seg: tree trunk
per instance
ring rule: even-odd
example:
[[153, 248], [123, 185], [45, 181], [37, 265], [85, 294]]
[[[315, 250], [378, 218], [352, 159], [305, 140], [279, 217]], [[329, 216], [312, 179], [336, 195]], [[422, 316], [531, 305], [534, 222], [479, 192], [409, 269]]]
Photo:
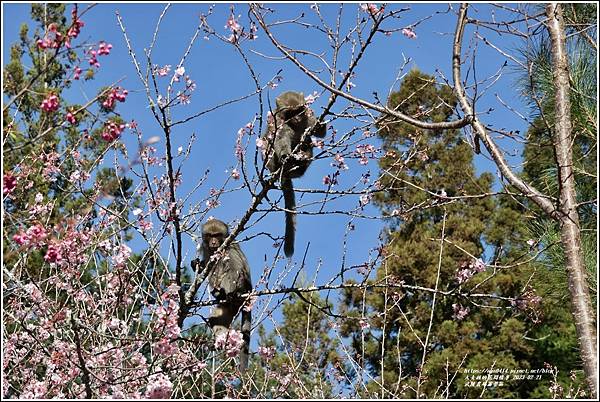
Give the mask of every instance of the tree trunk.
[[592, 397], [596, 398], [598, 394], [598, 369], [595, 318], [590, 297], [581, 247], [579, 220], [576, 197], [576, 191], [573, 168], [571, 108], [569, 96], [570, 87], [565, 32], [561, 6], [556, 3], [546, 5], [547, 27], [550, 34], [553, 65], [553, 80], [555, 91], [555, 109], [554, 146], [558, 169], [560, 199], [559, 214], [558, 218], [561, 228], [561, 240], [564, 250], [572, 307], [578, 338], [583, 366]]

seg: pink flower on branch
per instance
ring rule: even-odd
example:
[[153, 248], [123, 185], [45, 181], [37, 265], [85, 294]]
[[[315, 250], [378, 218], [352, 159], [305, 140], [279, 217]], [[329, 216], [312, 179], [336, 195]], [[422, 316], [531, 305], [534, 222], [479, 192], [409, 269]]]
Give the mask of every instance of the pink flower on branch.
[[50, 244], [48, 247], [46, 254], [44, 257], [44, 260], [49, 263], [56, 263], [62, 261], [62, 256], [59, 248], [58, 245], [54, 244]]
[[102, 108], [106, 111], [113, 111], [115, 107], [117, 101], [120, 102], [125, 102], [128, 91], [120, 87], [115, 87], [110, 90], [106, 96], [102, 103]]
[[232, 34], [228, 37], [229, 42], [233, 43], [237, 42], [242, 33], [242, 28], [240, 24], [238, 23], [232, 10], [230, 15], [226, 23], [225, 28], [230, 30]]
[[26, 233], [20, 232], [14, 235], [13, 236], [13, 242], [14, 240], [16, 244], [20, 246], [25, 245], [29, 243], [29, 238]]
[[222, 331], [216, 335], [215, 340], [215, 347], [218, 349], [225, 350], [228, 357], [234, 357], [238, 355], [244, 343], [243, 336], [241, 332], [233, 329], [226, 331]]
[[167, 76], [171, 69], [171, 65], [166, 65], [162, 67], [155, 66], [154, 68], [155, 74], [156, 74], [160, 77], [163, 77]]
[[417, 37], [416, 33], [410, 28], [403, 28], [401, 31], [403, 35], [410, 39], [416, 39]]
[[258, 353], [261, 358], [266, 361], [269, 361], [274, 357], [275, 353], [275, 347], [267, 347], [259, 346], [258, 349]]
[[113, 121], [109, 121], [105, 123], [104, 129], [101, 134], [101, 136], [106, 142], [111, 142], [117, 139], [125, 128], [125, 124], [118, 124]]
[[361, 10], [374, 16], [375, 15], [383, 11], [385, 7], [379, 8], [378, 8], [376, 4], [370, 3], [364, 3], [360, 5], [361, 9]]
[[78, 80], [80, 79], [80, 75], [82, 71], [83, 70], [79, 67], [75, 67], [74, 72], [73, 78], [74, 80]]
[[3, 195], [9, 195], [15, 190], [17, 182], [17, 178], [10, 173], [5, 173], [3, 177]]
[[53, 94], [50, 94], [47, 98], [43, 100], [40, 106], [42, 110], [48, 113], [53, 112], [57, 110], [59, 106], [59, 101], [57, 96]]
[[462, 320], [468, 315], [470, 311], [470, 307], [463, 307], [462, 305], [458, 304], [452, 304], [453, 312], [454, 312], [453, 317], [457, 320], [461, 321]]
[[145, 397], [149, 399], [166, 399], [170, 398], [172, 392], [173, 386], [169, 378], [166, 374], [162, 373], [157, 373], [152, 375], [148, 379], [148, 384], [146, 388]]
[[103, 41], [99, 43], [98, 50], [98, 55], [109, 55], [112, 48], [113, 47], [111, 43], [107, 44], [107, 43]]
[[68, 112], [65, 118], [66, 118], [66, 121], [73, 125], [75, 125], [77, 122], [77, 120], [75, 116], [72, 112]]

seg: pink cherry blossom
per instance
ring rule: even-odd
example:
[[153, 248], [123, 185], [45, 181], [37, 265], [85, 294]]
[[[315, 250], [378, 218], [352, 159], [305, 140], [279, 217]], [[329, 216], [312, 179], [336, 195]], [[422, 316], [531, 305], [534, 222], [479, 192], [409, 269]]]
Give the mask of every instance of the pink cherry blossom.
[[101, 136], [106, 142], [111, 142], [117, 139], [125, 128], [125, 124], [118, 124], [113, 121], [109, 121], [105, 123], [104, 129], [101, 134]]
[[403, 35], [410, 39], [416, 39], [417, 37], [416, 33], [410, 28], [403, 28], [401, 31]]
[[266, 149], [267, 143], [263, 138], [257, 138], [256, 140], [256, 144], [257, 148], [258, 148], [264, 151]]
[[261, 358], [266, 361], [270, 360], [274, 357], [275, 353], [275, 347], [267, 347], [259, 346], [258, 349], [258, 353]]
[[29, 243], [29, 238], [26, 233], [20, 232], [14, 235], [13, 236], [13, 241], [19, 245], [20, 246], [25, 245]]
[[105, 100], [102, 102], [102, 106], [104, 109], [112, 111], [114, 109], [116, 101], [125, 102], [128, 91], [120, 87], [116, 87], [111, 89], [107, 95]]
[[73, 78], [74, 80], [78, 80], [80, 79], [80, 75], [82, 71], [83, 70], [79, 67], [75, 67], [74, 72]]
[[344, 170], [348, 170], [348, 167], [344, 160], [344, 158], [340, 153], [336, 154], [334, 158], [334, 162], [331, 163], [331, 166], [333, 166], [339, 169]]
[[15, 190], [17, 182], [17, 178], [15, 176], [10, 173], [5, 173], [3, 177], [3, 195], [9, 195]]
[[44, 227], [40, 224], [35, 224], [37, 225], [32, 226], [28, 229], [26, 233], [28, 238], [30, 242], [34, 244], [38, 244], [43, 243], [47, 236], [48, 235]]
[[56, 263], [61, 261], [62, 260], [62, 256], [58, 247], [56, 244], [50, 244], [48, 247], [46, 254], [44, 257], [44, 260], [49, 263]]
[[486, 268], [486, 266], [484, 262], [480, 259], [475, 259], [471, 264], [475, 272], [484, 272]]
[[112, 257], [112, 261], [115, 265], [120, 266], [124, 264], [130, 256], [132, 251], [127, 245], [123, 244], [117, 247], [113, 250], [117, 253]]
[[108, 44], [104, 42], [100, 42], [98, 48], [98, 55], [109, 55], [112, 48], [113, 47], [112, 44]]
[[383, 7], [380, 9], [378, 8], [376, 4], [370, 3], [364, 3], [360, 5], [362, 11], [369, 13], [372, 15], [375, 15], [383, 11]]
[[244, 343], [243, 336], [241, 332], [233, 329], [226, 331], [222, 331], [216, 335], [215, 340], [215, 347], [218, 349], [225, 350], [228, 357], [234, 357], [238, 355]]
[[53, 94], [50, 94], [47, 98], [43, 100], [40, 106], [42, 110], [43, 110], [48, 113], [53, 112], [57, 110], [59, 106], [59, 101], [57, 96]]
[[77, 122], [77, 120], [75, 116], [72, 112], [68, 112], [66, 116], [66, 119], [70, 124], [75, 125]]
[[360, 206], [363, 207], [370, 203], [371, 199], [371, 195], [369, 194], [364, 194], [360, 196]]
[[146, 388], [145, 397], [149, 399], [166, 399], [170, 398], [172, 392], [173, 386], [169, 378], [166, 374], [162, 373], [157, 373], [152, 375], [148, 379], [148, 384]]
[[155, 66], [155, 71], [156, 73], [159, 77], [163, 77], [167, 76], [171, 69], [171, 65], [166, 65], [162, 67]]
[[459, 284], [461, 284], [465, 282], [472, 277], [474, 273], [471, 269], [467, 268], [461, 270], [459, 270], [456, 275]]
[[454, 318], [459, 321], [464, 319], [469, 313], [471, 308], [467, 307], [463, 307], [462, 305], [458, 304], [452, 304], [452, 306], [454, 313], [453, 318]]

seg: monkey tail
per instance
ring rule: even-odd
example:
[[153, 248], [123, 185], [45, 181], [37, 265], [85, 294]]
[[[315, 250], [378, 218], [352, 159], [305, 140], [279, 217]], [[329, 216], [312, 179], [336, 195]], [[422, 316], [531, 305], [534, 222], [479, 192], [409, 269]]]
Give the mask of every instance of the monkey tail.
[[286, 257], [290, 257], [294, 255], [295, 232], [295, 223], [296, 217], [294, 212], [296, 208], [295, 196], [293, 186], [292, 179], [283, 177], [281, 182], [282, 192], [283, 190], [285, 209], [286, 209], [285, 216], [285, 229], [284, 250]]
[[240, 372], [244, 372], [248, 366], [249, 354], [250, 337], [251, 325], [251, 312], [244, 309], [242, 309], [241, 315], [242, 321], [242, 325], [241, 330], [243, 338], [244, 343], [241, 350], [240, 355]]

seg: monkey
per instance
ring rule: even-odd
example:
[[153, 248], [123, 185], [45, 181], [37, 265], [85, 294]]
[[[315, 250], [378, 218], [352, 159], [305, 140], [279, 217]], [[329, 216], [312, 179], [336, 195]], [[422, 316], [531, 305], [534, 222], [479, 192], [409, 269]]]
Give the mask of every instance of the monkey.
[[213, 218], [202, 224], [202, 242], [201, 246], [202, 258], [199, 262], [197, 258], [192, 263], [192, 267], [199, 263], [205, 270], [211, 260], [218, 259], [212, 262], [212, 268], [207, 274], [208, 282], [213, 296], [218, 302], [211, 312], [208, 321], [215, 337], [220, 333], [229, 329], [233, 320], [241, 310], [241, 330], [244, 342], [240, 355], [240, 371], [244, 372], [248, 364], [251, 323], [251, 313], [243, 308], [245, 300], [241, 295], [252, 291], [252, 285], [249, 264], [245, 255], [238, 244], [233, 243], [225, 250], [222, 257], [216, 257], [215, 253], [229, 235], [229, 227], [223, 221]]
[[312, 110], [307, 106], [302, 92], [289, 91], [281, 94], [276, 98], [276, 107], [272, 120], [268, 122], [267, 129], [262, 138], [268, 144], [265, 151], [266, 166], [271, 173], [276, 173], [281, 167], [280, 186], [284, 196], [285, 214], [285, 226], [284, 249], [286, 257], [290, 258], [294, 252], [296, 218], [295, 214], [296, 204], [292, 179], [302, 177], [310, 165], [313, 157], [313, 145], [311, 136], [322, 138], [326, 136], [326, 125], [316, 120]]

